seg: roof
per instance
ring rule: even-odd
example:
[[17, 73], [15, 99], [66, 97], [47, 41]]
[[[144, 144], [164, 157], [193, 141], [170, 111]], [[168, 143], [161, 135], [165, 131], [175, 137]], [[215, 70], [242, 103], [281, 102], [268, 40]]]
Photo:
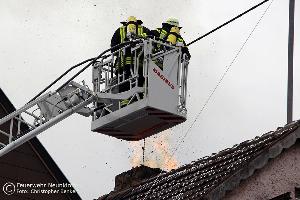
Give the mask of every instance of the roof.
[[295, 144], [296, 140], [300, 138], [300, 120], [291, 123], [274, 131], [266, 133], [259, 137], [255, 137], [254, 139], [245, 141], [230, 148], [225, 149], [215, 154], [200, 159], [170, 172], [161, 174], [145, 181], [141, 184], [135, 187], [120, 192], [112, 197], [107, 196], [106, 199], [194, 199], [222, 199], [226, 193], [226, 191], [230, 191], [238, 186], [241, 180], [246, 179], [252, 175], [256, 169], [259, 169], [266, 165], [270, 159], [277, 157], [283, 150], [289, 148]]
[[[35, 137], [30, 140], [19, 147], [0, 158], [0, 167], [1, 171], [0, 178], [5, 180], [1, 181], [6, 181], [11, 180], [19, 182], [20, 181], [24, 181], [33, 180], [33, 176], [37, 176], [37, 180], [41, 181], [46, 180], [53, 180], [57, 183], [69, 183], [68, 179], [65, 176], [55, 162], [41, 143], [36, 137]], [[0, 87], [0, 118], [10, 113], [15, 111], [15, 107], [13, 105], [9, 100]], [[74, 200], [81, 200], [80, 196], [76, 193], [70, 193], [65, 195], [67, 199]], [[22, 131], [26, 132], [26, 126], [21, 127]], [[6, 128], [4, 126], [0, 128]], [[42, 165], [43, 167], [38, 166]]]

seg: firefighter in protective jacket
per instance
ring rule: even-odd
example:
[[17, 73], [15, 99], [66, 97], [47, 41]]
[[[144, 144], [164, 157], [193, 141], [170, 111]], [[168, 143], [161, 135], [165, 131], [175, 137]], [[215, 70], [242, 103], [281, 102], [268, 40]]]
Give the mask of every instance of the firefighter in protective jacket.
[[[145, 38], [150, 34], [150, 30], [142, 25], [143, 22], [141, 20], [137, 20], [137, 18], [133, 16], [129, 16], [126, 22], [121, 22], [122, 26], [116, 30], [111, 40], [111, 47], [121, 44], [121, 43], [129, 41], [133, 39], [140, 38]], [[128, 79], [131, 75], [130, 69], [132, 69], [134, 56], [132, 55], [130, 46], [124, 50], [126, 51], [121, 51], [117, 58], [116, 65], [117, 71], [119, 75], [124, 74], [124, 79]], [[130, 89], [130, 84], [128, 80], [127, 82], [119, 86], [119, 92], [122, 92], [126, 91]], [[142, 70], [140, 66], [139, 69], [139, 78], [138, 82], [140, 87], [143, 84], [144, 80], [142, 76]], [[127, 100], [123, 100], [122, 102], [121, 100], [121, 105], [127, 103]]]
[[[190, 60], [191, 56], [185, 42], [180, 34], [180, 29], [183, 28], [179, 26], [179, 22], [178, 19], [174, 18], [170, 18], [166, 20], [166, 21], [162, 23], [162, 27], [151, 31], [151, 35], [160, 40], [166, 41], [173, 45], [183, 44], [182, 52], [184, 56], [184, 53]], [[157, 47], [157, 51], [159, 51], [161, 47], [159, 44]]]

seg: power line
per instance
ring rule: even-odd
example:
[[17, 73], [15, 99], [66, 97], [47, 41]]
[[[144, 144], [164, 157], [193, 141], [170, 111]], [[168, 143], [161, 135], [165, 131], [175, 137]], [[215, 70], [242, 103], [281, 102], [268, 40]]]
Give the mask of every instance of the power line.
[[241, 17], [251, 11], [255, 9], [260, 6], [269, 1], [270, 0], [266, 0], [252, 7], [240, 14], [228, 21], [219, 26], [205, 34], [199, 37], [186, 45], [189, 46], [194, 43], [200, 40], [214, 32], [230, 23]]
[[[255, 26], [250, 33], [241, 47], [238, 51], [233, 59], [229, 65], [226, 69], [217, 83], [215, 87], [209, 96], [201, 109], [190, 126], [189, 127], [180, 143], [182, 143], [187, 135], [190, 131], [194, 125], [195, 123], [199, 118], [203, 111], [206, 107], [210, 101], [212, 97], [215, 93], [217, 89], [222, 82], [224, 78], [236, 60], [239, 55], [254, 32], [269, 8], [274, 0], [272, 0], [258, 21]], [[180, 145], [179, 143], [175, 149], [174, 153], [172, 155], [175, 153]]]
[[[250, 33], [241, 47], [238, 51], [233, 59], [222, 75], [220, 79], [215, 87], [211, 93], [203, 106], [200, 111], [196, 116], [196, 117], [177, 146], [175, 148], [173, 152], [170, 157], [171, 158], [173, 157], [175, 153], [183, 142], [195, 123], [199, 118], [203, 111], [206, 107], [217, 89], [222, 82], [224, 78], [236, 60], [239, 55], [254, 32], [263, 18], [270, 7], [274, 0], [271, 1], [271, 2], [263, 13], [258, 21]], [[256, 8], [269, 0], [267, 0], [249, 9], [243, 13], [234, 18], [213, 30], [195, 40], [188, 44], [189, 45], [194, 43], [208, 35], [213, 32], [226, 25], [250, 11]], [[158, 178], [156, 178], [153, 182], [152, 186], [150, 188], [143, 199], [146, 199], [151, 191], [156, 182], [157, 182]], [[167, 163], [171, 160], [169, 160], [165, 163]], [[157, 177], [161, 174], [163, 173], [161, 172]]]

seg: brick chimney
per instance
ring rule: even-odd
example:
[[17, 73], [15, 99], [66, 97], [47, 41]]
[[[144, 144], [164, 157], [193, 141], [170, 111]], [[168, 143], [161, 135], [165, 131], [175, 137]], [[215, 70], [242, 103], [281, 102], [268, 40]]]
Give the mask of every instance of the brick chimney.
[[118, 199], [118, 195], [123, 193], [124, 191], [125, 193], [127, 188], [133, 187], [143, 182], [143, 181], [158, 175], [164, 171], [158, 168], [152, 168], [142, 165], [141, 166], [133, 168], [131, 170], [124, 172], [120, 174], [115, 177], [115, 186], [114, 191], [112, 191], [108, 194], [102, 196], [97, 199], [100, 200], [107, 200]]
[[141, 166], [133, 168], [131, 170], [124, 172], [120, 174], [115, 177], [115, 186], [114, 191], [118, 191], [126, 189], [133, 186], [137, 185], [142, 182], [142, 181], [158, 175], [159, 174], [164, 171], [158, 168], [152, 168], [142, 165]]

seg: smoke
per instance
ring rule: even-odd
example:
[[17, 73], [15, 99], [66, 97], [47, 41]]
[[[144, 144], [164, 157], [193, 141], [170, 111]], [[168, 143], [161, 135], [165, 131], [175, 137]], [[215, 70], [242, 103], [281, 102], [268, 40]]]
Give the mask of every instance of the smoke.
[[171, 130], [167, 130], [158, 134], [158, 136], [149, 138], [146, 139], [144, 162], [143, 164], [143, 147], [144, 145], [143, 141], [130, 142], [129, 145], [132, 151], [132, 155], [130, 157], [130, 162], [132, 166], [132, 167], [136, 167], [142, 164], [153, 168], [159, 168], [164, 170], [169, 171], [178, 167], [178, 163], [177, 159], [173, 156], [171, 151], [170, 144], [169, 136], [171, 132]]

